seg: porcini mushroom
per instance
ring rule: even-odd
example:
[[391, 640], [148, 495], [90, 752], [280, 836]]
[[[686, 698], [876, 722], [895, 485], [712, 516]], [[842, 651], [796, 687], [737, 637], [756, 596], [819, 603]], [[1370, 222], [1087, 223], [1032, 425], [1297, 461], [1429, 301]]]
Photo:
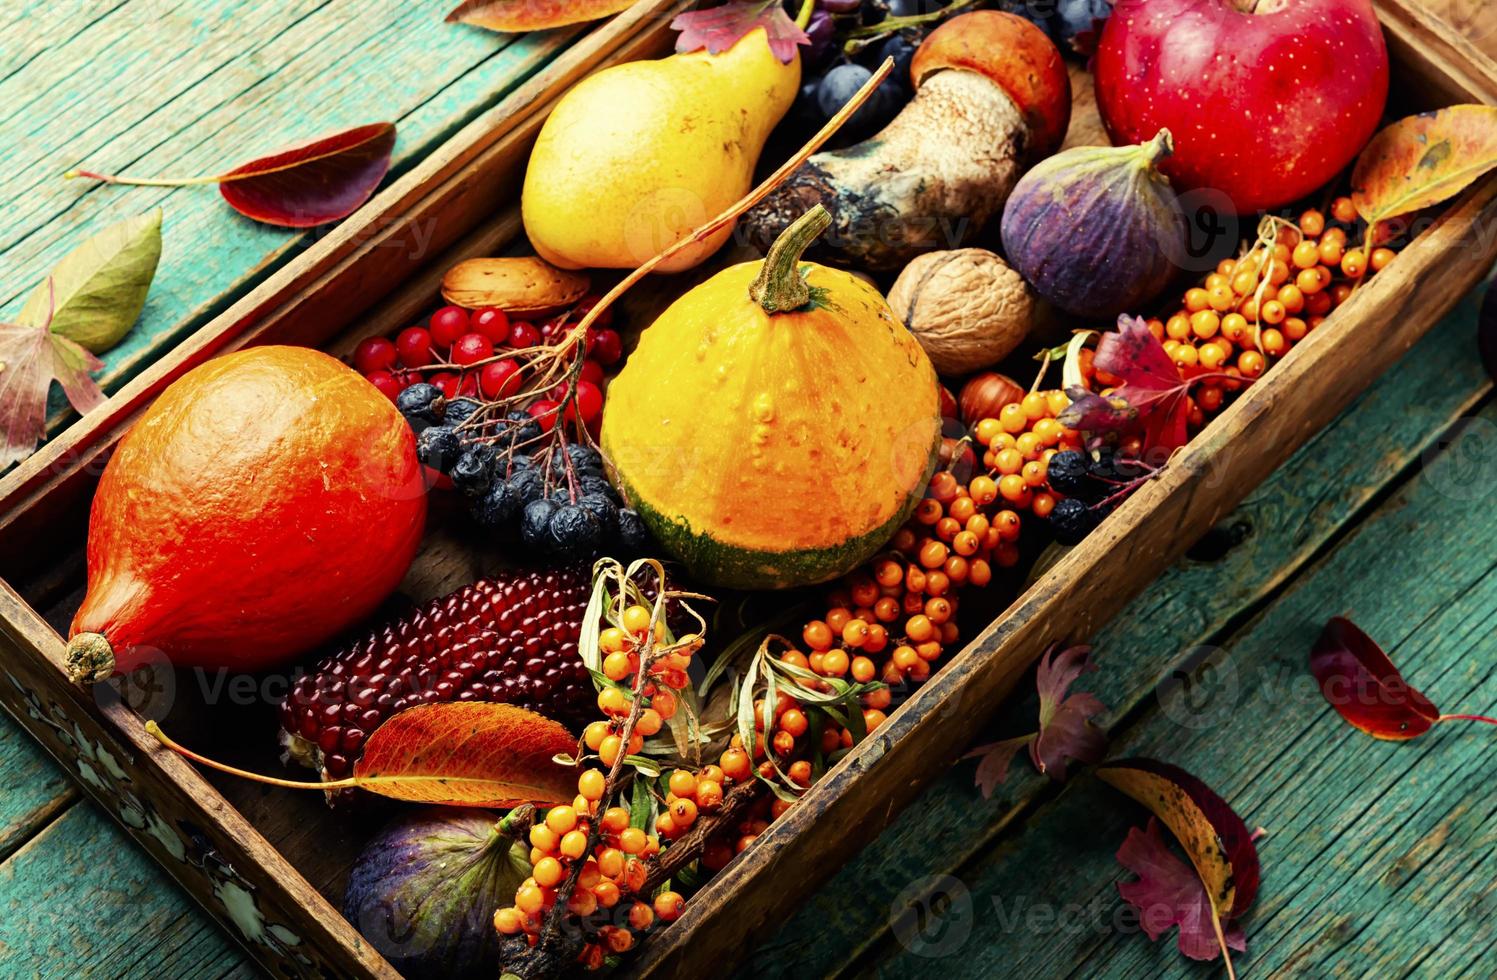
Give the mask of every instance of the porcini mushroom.
[[817, 245], [816, 259], [868, 270], [894, 270], [922, 252], [960, 247], [998, 214], [1026, 165], [1057, 150], [1070, 123], [1070, 79], [1058, 49], [1038, 27], [1014, 14], [985, 10], [959, 14], [934, 31], [918, 49], [910, 67], [916, 96], [885, 129], [868, 140], [843, 149], [815, 154], [743, 219], [751, 242], [765, 249], [792, 220], [819, 202], [833, 214], [833, 226]]

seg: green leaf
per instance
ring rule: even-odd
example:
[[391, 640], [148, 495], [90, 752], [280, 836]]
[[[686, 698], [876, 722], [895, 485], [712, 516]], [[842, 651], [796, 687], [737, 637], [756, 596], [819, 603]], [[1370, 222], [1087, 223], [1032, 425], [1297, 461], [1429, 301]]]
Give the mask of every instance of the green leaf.
[[44, 281], [30, 294], [18, 317], [20, 323], [36, 326], [46, 324], [51, 309], [51, 330], [97, 354], [114, 347], [138, 320], [160, 258], [162, 210], [158, 208], [149, 213], [120, 221], [87, 239], [59, 262], [51, 274], [51, 283]]
[[636, 778], [632, 784], [631, 794], [630, 821], [632, 826], [652, 832], [655, 819], [655, 802], [646, 780], [642, 778]]

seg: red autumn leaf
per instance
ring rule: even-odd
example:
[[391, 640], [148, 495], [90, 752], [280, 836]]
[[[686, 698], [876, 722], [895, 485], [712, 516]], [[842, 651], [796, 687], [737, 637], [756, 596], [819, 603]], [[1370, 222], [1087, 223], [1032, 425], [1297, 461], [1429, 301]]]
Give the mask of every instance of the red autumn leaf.
[[1198, 778], [1175, 765], [1145, 758], [1130, 758], [1107, 763], [1097, 768], [1098, 777], [1145, 806], [1164, 822], [1184, 848], [1205, 888], [1215, 914], [1223, 924], [1242, 915], [1252, 904], [1260, 883], [1260, 867], [1252, 835], [1232, 808]]
[[1005, 782], [1013, 759], [1019, 749], [1034, 742], [1034, 733], [979, 746], [968, 752], [963, 758], [975, 758], [979, 760], [975, 775], [975, 781], [984, 799], [990, 798], [997, 787]]
[[675, 50], [681, 53], [705, 49], [711, 54], [717, 54], [727, 50], [756, 28], [764, 28], [772, 54], [787, 64], [796, 57], [798, 46], [811, 42], [806, 32], [791, 19], [777, 0], [758, 0], [758, 2], [730, 2], [714, 8], [692, 11], [677, 15], [669, 26], [679, 32]]
[[415, 802], [488, 807], [509, 807], [525, 802], [549, 804], [571, 801], [575, 795], [575, 769], [554, 762], [555, 755], [575, 752], [577, 741], [562, 725], [539, 714], [506, 703], [452, 702], [420, 705], [395, 714], [371, 733], [349, 783], [384, 796]]
[[70, 339], [51, 331], [50, 322], [39, 326], [0, 322], [0, 471], [27, 457], [46, 434], [46, 405], [51, 384], [55, 380], [61, 385], [69, 401], [81, 415], [105, 401], [103, 394], [89, 374], [103, 368], [103, 363], [91, 353]]
[[1058, 782], [1066, 778], [1066, 763], [1069, 758], [1090, 764], [1101, 759], [1106, 745], [1105, 733], [1089, 720], [1106, 709], [1093, 694], [1082, 692], [1068, 695], [1068, 688], [1084, 673], [1095, 670], [1095, 664], [1087, 660], [1091, 647], [1077, 646], [1055, 653], [1053, 647], [1040, 661], [1037, 672], [1037, 683], [1040, 699], [1040, 730], [1029, 745], [1031, 759], [1036, 768]]
[[[1173, 853], [1159, 832], [1159, 820], [1151, 816], [1145, 832], [1132, 827], [1116, 855], [1118, 862], [1138, 876], [1137, 880], [1117, 884], [1121, 897], [1137, 909], [1141, 928], [1152, 941], [1157, 941], [1170, 927], [1179, 925], [1178, 946], [1183, 955], [1195, 960], [1210, 961], [1221, 955], [1213, 920], [1212, 906], [1201, 879], [1192, 868]], [[1240, 927], [1229, 925], [1222, 929], [1226, 945], [1240, 952], [1246, 951], [1245, 937]]]
[[[1145, 447], [1172, 450], [1185, 444], [1188, 438], [1189, 390], [1201, 372], [1195, 370], [1185, 377], [1141, 318], [1121, 315], [1116, 331], [1103, 334], [1098, 343], [1093, 363], [1098, 370], [1117, 376], [1123, 380], [1108, 399], [1098, 395], [1080, 398], [1057, 417], [1062, 424], [1088, 432], [1111, 431], [1131, 427], [1135, 416], [1143, 422]], [[1131, 413], [1116, 405], [1119, 400], [1132, 409]]]
[[312, 227], [345, 218], [369, 199], [389, 168], [396, 137], [395, 124], [384, 122], [356, 127], [299, 144], [256, 159], [217, 176], [188, 178], [138, 178], [74, 170], [65, 176], [80, 176], [115, 184], [165, 186], [218, 183], [223, 197], [235, 210], [252, 219], [272, 225], [299, 228]]
[[1013, 757], [1021, 747], [1028, 746], [1032, 763], [1038, 771], [1060, 782], [1066, 778], [1066, 762], [1071, 759], [1091, 763], [1101, 758], [1105, 745], [1105, 733], [1090, 722], [1090, 718], [1106, 709], [1092, 693], [1067, 694], [1070, 685], [1095, 666], [1087, 661], [1090, 647], [1076, 646], [1057, 653], [1054, 646], [1043, 656], [1037, 668], [1036, 683], [1039, 695], [1039, 731], [975, 747], [962, 757], [979, 759], [975, 780], [984, 798], [989, 798], [999, 785], [1005, 782]]
[[467, 0], [445, 17], [448, 23], [458, 22], [501, 32], [516, 33], [550, 29], [600, 19], [620, 12], [630, 7], [635, 0]]
[[1379, 646], [1359, 628], [1345, 618], [1335, 617], [1328, 621], [1312, 647], [1309, 665], [1325, 699], [1351, 725], [1379, 739], [1404, 740], [1413, 738], [1429, 730], [1440, 718], [1440, 712], [1423, 694], [1409, 685]]

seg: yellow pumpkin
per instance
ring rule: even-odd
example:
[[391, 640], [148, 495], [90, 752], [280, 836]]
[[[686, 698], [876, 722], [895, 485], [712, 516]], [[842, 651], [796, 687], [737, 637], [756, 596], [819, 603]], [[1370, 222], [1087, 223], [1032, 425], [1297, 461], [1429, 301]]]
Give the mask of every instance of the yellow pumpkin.
[[939, 386], [932, 364], [874, 287], [846, 271], [800, 262], [803, 251], [831, 220], [819, 204], [786, 229], [765, 260], [732, 265], [682, 296], [642, 334], [638, 347], [609, 389], [600, 439], [616, 483], [665, 548], [684, 563], [700, 582], [735, 588], [780, 588], [813, 584], [842, 574], [874, 554], [910, 514], [933, 471], [940, 444]]

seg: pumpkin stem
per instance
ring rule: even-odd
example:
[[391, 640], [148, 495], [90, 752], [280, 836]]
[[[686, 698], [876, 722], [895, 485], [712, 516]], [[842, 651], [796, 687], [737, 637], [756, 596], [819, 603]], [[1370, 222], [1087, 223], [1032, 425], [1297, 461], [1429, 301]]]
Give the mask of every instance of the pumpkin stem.
[[116, 664], [114, 652], [106, 637], [99, 633], [83, 632], [71, 638], [66, 649], [66, 670], [71, 681], [76, 684], [84, 684], [101, 682], [114, 674]]
[[802, 256], [810, 244], [832, 223], [831, 215], [823, 205], [818, 204], [789, 225], [778, 237], [770, 248], [759, 274], [749, 290], [750, 297], [769, 314], [793, 311], [806, 305], [810, 299], [810, 288], [798, 269]]

